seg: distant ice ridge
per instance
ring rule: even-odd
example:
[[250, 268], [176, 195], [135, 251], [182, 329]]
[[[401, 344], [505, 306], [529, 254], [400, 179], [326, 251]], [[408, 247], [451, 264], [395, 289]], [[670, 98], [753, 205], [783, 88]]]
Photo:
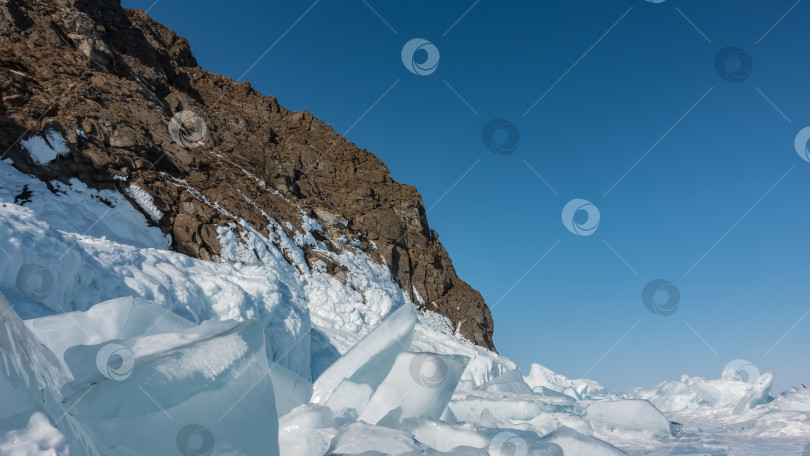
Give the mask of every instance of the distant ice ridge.
[[[720, 409], [732, 409], [734, 414], [742, 415], [759, 406], [771, 403], [774, 399], [771, 394], [771, 390], [774, 378], [773, 374], [767, 373], [759, 375], [755, 378], [744, 378], [732, 368], [726, 368], [719, 379], [709, 379], [698, 377], [691, 378], [685, 375], [679, 381], [665, 382], [653, 388], [638, 388], [633, 391], [632, 396], [648, 400], [662, 411], [676, 413], [709, 408]], [[801, 407], [800, 411], [810, 411], [810, 408]]]
[[[446, 318], [425, 309], [418, 313], [408, 297], [391, 279], [389, 271], [354, 248], [331, 253], [311, 233], [321, 228], [305, 216], [289, 238], [266, 213], [267, 226], [254, 227], [238, 219], [218, 232], [224, 263], [201, 262], [167, 250], [171, 242], [117, 192], [92, 190], [77, 181], [47, 185], [0, 161], [0, 248], [9, 258], [0, 263], [0, 290], [13, 304], [0, 303], [0, 454], [22, 455], [203, 454], [358, 455], [362, 454], [535, 455], [707, 454], [747, 439], [781, 438], [781, 446], [799, 455], [810, 432], [810, 393], [799, 387], [772, 398], [770, 373], [743, 383], [730, 371], [720, 379], [685, 378], [620, 396], [611, 394], [593, 380], [571, 380], [535, 363], [525, 377], [511, 361], [458, 337]], [[320, 266], [308, 267], [300, 246], [309, 246], [347, 270], [336, 278]], [[148, 198], [134, 198], [151, 218]]]

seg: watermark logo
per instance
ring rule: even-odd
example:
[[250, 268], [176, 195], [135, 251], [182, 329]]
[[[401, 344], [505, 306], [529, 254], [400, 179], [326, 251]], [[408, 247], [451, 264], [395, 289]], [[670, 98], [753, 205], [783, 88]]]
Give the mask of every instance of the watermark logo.
[[677, 287], [670, 282], [663, 279], [654, 279], [645, 286], [642, 292], [642, 300], [645, 306], [651, 313], [663, 316], [668, 316], [673, 314], [678, 309], [680, 301], [680, 293]]
[[176, 444], [182, 455], [187, 456], [207, 456], [213, 454], [213, 450], [215, 443], [214, 434], [203, 426], [198, 424], [188, 424], [179, 431], [176, 438]]
[[135, 363], [135, 356], [128, 348], [118, 344], [111, 343], [102, 347], [98, 352], [96, 358], [96, 365], [100, 373], [109, 379], [116, 381], [122, 381], [128, 378], [132, 374]]
[[810, 444], [808, 444], [805, 448], [802, 454], [802, 456], [810, 456]]
[[174, 141], [183, 146], [189, 148], [194, 148], [202, 145], [208, 133], [207, 126], [204, 120], [192, 111], [182, 111], [175, 114], [170, 120], [168, 127], [169, 132]]
[[[600, 213], [597, 207], [592, 203], [583, 199], [573, 199], [564, 206], [562, 213], [562, 221], [565, 226], [570, 232], [579, 236], [589, 236], [595, 233], [600, 223]], [[579, 214], [585, 214], [584, 220], [578, 218]]]
[[751, 389], [759, 378], [761, 374], [757, 367], [748, 361], [741, 359], [735, 359], [727, 364], [724, 369], [722, 375], [722, 380], [728, 385], [743, 383], [746, 389]]
[[448, 368], [446, 362], [441, 357], [424, 353], [413, 355], [409, 368], [410, 375], [415, 382], [420, 385], [427, 388], [438, 388], [445, 380]]
[[53, 275], [48, 269], [41, 265], [33, 263], [29, 263], [22, 266], [19, 270], [16, 279], [16, 284], [19, 291], [27, 297], [36, 301], [42, 301], [50, 295], [53, 290], [55, 281]]
[[497, 434], [491, 439], [488, 450], [490, 455], [495, 456], [526, 456], [528, 453], [528, 445], [526, 441], [515, 433], [505, 431]]
[[520, 133], [517, 127], [512, 123], [503, 119], [496, 118], [488, 122], [484, 127], [482, 131], [482, 140], [486, 148], [491, 152], [498, 155], [510, 155], [516, 151], [518, 147], [520, 138]]
[[753, 67], [753, 61], [750, 55], [742, 49], [734, 46], [730, 46], [720, 50], [717, 54], [715, 60], [715, 68], [718, 73], [724, 80], [734, 83], [741, 83], [745, 81], [750, 77]]
[[810, 162], [810, 127], [806, 127], [797, 134], [794, 144], [796, 151], [803, 160]]
[[439, 63], [440, 55], [438, 48], [429, 41], [421, 38], [414, 38], [407, 42], [402, 49], [401, 56], [403, 64], [411, 73], [422, 76], [426, 76], [431, 74], [436, 71]]

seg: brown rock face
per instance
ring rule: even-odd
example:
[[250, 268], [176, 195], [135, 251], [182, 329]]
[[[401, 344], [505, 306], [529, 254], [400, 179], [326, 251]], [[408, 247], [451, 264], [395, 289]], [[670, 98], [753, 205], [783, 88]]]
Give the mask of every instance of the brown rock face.
[[[326, 238], [352, 242], [389, 267], [393, 278], [417, 302], [413, 289], [424, 299], [427, 308], [447, 316], [467, 339], [493, 350], [491, 314], [479, 293], [457, 277], [450, 258], [427, 223], [423, 201], [414, 187], [394, 182], [385, 164], [369, 151], [358, 148], [308, 112], [293, 112], [279, 105], [274, 97], [259, 94], [248, 85], [198, 68], [187, 41], [138, 10], [124, 10], [116, 0], [0, 0], [0, 151], [19, 169], [47, 181], [77, 178], [94, 188], [116, 188], [123, 193], [132, 184], [148, 193], [163, 216], [155, 222], [165, 233], [171, 234], [175, 251], [206, 260], [219, 261], [218, 228], [242, 219], [257, 229], [268, 226], [264, 213], [281, 223], [262, 233], [272, 238], [273, 229], [293, 234], [285, 222], [300, 225], [301, 211], [319, 222]], [[50, 129], [60, 132], [70, 142], [71, 153], [38, 167], [20, 147], [19, 141]], [[340, 250], [339, 242], [326, 242], [327, 247]], [[319, 257], [307, 254], [310, 265]]]

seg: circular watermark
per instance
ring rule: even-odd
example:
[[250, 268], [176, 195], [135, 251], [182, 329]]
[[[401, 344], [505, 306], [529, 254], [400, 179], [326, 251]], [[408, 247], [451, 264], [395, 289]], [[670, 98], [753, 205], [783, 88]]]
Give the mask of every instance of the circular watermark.
[[170, 120], [168, 127], [169, 132], [172, 138], [179, 144], [188, 148], [194, 148], [203, 144], [208, 132], [207, 126], [204, 120], [192, 111], [182, 111], [175, 114]]
[[411, 73], [422, 76], [426, 76], [431, 74], [436, 71], [439, 63], [440, 55], [438, 48], [429, 41], [421, 38], [415, 38], [408, 41], [403, 47], [401, 53], [402, 63]]
[[[570, 232], [579, 236], [589, 236], [595, 233], [600, 223], [600, 213], [597, 207], [592, 203], [583, 199], [573, 199], [566, 204], [562, 211], [562, 221], [565, 226]], [[585, 220], [577, 220], [578, 213], [585, 213]]]
[[732, 46], [721, 49], [716, 55], [715, 60], [715, 68], [718, 73], [724, 80], [734, 83], [741, 83], [745, 81], [750, 77], [753, 67], [753, 61], [750, 55], [745, 50]]
[[212, 432], [203, 426], [198, 424], [188, 424], [179, 431], [176, 438], [176, 444], [182, 455], [187, 456], [205, 456], [213, 454], [213, 450], [215, 443], [214, 436]]
[[727, 385], [743, 383], [746, 389], [751, 389], [759, 378], [761, 374], [757, 367], [748, 361], [741, 359], [735, 359], [727, 364], [723, 370], [722, 379]]
[[22, 266], [19, 270], [16, 279], [16, 285], [19, 291], [25, 296], [36, 301], [42, 301], [50, 295], [54, 288], [55, 280], [53, 275], [48, 269], [41, 265], [33, 263], [29, 263]]
[[109, 343], [102, 347], [98, 352], [96, 358], [96, 365], [100, 373], [109, 379], [116, 381], [122, 381], [128, 378], [132, 374], [135, 363], [135, 357], [131, 350], [121, 345], [113, 343]]
[[808, 444], [805, 448], [802, 454], [802, 456], [810, 456], [810, 444]]
[[515, 433], [507, 431], [503, 431], [494, 436], [490, 441], [488, 449], [490, 456], [526, 456], [528, 453], [528, 445], [526, 441]]
[[652, 3], [659, 4], [657, 3], [662, 3], [666, 0], [646, 0], [647, 2]]
[[448, 369], [446, 362], [439, 356], [423, 353], [414, 355], [410, 363], [409, 370], [412, 379], [418, 384], [427, 388], [437, 388], [442, 385], [446, 378]]
[[794, 143], [796, 151], [803, 160], [810, 162], [810, 127], [806, 127], [800, 130], [795, 139]]
[[512, 123], [503, 119], [497, 118], [491, 120], [483, 127], [482, 134], [482, 140], [486, 148], [491, 152], [498, 155], [510, 155], [516, 151], [518, 147], [520, 138], [520, 133], [517, 127]]
[[663, 316], [668, 316], [673, 314], [678, 309], [680, 301], [680, 293], [677, 287], [667, 280], [661, 279], [654, 279], [644, 286], [642, 293], [642, 300], [645, 306], [651, 313]]

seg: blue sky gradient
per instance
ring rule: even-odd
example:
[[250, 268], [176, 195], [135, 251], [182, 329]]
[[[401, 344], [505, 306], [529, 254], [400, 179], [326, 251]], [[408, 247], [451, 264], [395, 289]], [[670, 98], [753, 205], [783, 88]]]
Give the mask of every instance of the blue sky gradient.
[[[653, 384], [682, 375], [718, 377], [726, 364], [735, 359], [747, 359], [763, 372], [775, 372], [777, 392], [797, 383], [810, 384], [810, 253], [810, 178], [810, 165], [793, 148], [797, 132], [810, 125], [810, 27], [810, 3], [794, 1], [668, 0], [658, 4], [642, 0], [525, 2], [488, 0], [388, 2], [378, 0], [248, 1], [123, 0], [124, 7], [140, 8], [188, 39], [201, 67], [251, 84], [292, 110], [309, 110], [352, 141], [383, 158], [397, 181], [417, 186], [425, 201], [430, 226], [438, 232], [460, 275], [483, 294], [495, 318], [495, 345], [525, 372], [534, 361], [572, 378], [588, 375], [614, 390]], [[424, 76], [410, 73], [401, 62], [401, 49], [412, 37], [431, 41], [441, 53], [436, 71]], [[600, 210], [600, 224], [591, 236], [578, 236], [565, 228], [560, 212], [574, 198], [587, 199]], [[482, 141], [482, 128], [495, 117], [509, 121], [521, 132], [517, 151], [508, 155], [491, 154]], [[681, 293], [677, 310], [669, 316], [655, 315], [642, 303], [642, 288], [653, 279], [669, 280]], [[727, 81], [716, 71], [715, 56], [726, 46], [738, 46], [752, 58], [751, 76], [739, 83]], [[732, 58], [724, 68], [736, 72], [740, 61]]]

